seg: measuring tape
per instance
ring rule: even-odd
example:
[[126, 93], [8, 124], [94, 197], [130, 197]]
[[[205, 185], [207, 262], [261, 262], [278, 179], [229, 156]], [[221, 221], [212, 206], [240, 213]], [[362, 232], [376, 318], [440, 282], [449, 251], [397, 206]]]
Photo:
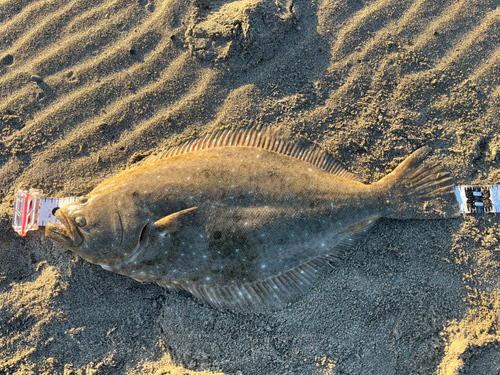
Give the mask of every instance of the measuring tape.
[[38, 189], [31, 189], [28, 191], [20, 191], [16, 194], [15, 198], [14, 213], [12, 225], [13, 229], [21, 236], [25, 236], [29, 230], [38, 230], [40, 226], [46, 226], [48, 222], [53, 222], [61, 224], [56, 218], [54, 214], [61, 207], [65, 205], [76, 201], [79, 197], [50, 198], [42, 197], [42, 190]]
[[[29, 230], [38, 230], [40, 226], [45, 226], [50, 222], [55, 222], [61, 224], [56, 218], [54, 214], [61, 207], [67, 204], [77, 201], [79, 197], [50, 198], [42, 197], [42, 190], [38, 189], [31, 189], [28, 191], [19, 191], [16, 195], [12, 227], [21, 236], [25, 236]], [[455, 195], [459, 205], [460, 213], [464, 214], [485, 213], [500, 213], [500, 185], [477, 186], [471, 185], [460, 185], [454, 187]]]
[[460, 213], [466, 214], [479, 213], [500, 213], [500, 185], [477, 186], [471, 185], [460, 185], [454, 187], [455, 193], [460, 209]]

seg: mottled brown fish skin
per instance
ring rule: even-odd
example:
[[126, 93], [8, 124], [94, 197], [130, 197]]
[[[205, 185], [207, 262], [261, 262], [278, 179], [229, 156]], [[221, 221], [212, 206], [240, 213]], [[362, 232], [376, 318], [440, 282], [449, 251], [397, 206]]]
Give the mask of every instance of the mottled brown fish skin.
[[[392, 174], [377, 183], [366, 185], [352, 179], [333, 174], [302, 160], [260, 148], [240, 147], [224, 147], [203, 149], [149, 162], [123, 172], [104, 182], [79, 201], [62, 208], [57, 214], [65, 226], [48, 225], [46, 235], [59, 241], [68, 232], [81, 243], [77, 246], [65, 245], [89, 261], [112, 271], [132, 277], [137, 280], [175, 286], [186, 289], [191, 285], [223, 285], [252, 283], [270, 278], [328, 253], [339, 244], [371, 225], [381, 216], [396, 217], [417, 216], [407, 200], [412, 180], [405, 177], [399, 184], [398, 178], [407, 172], [404, 163]], [[428, 152], [423, 150], [407, 159], [406, 163], [413, 167], [414, 159]], [[401, 211], [400, 205], [406, 205], [405, 211]]]
[[[150, 235], [149, 242], [151, 264], [143, 276], [141, 268], [136, 270], [136, 278], [151, 281], [152, 277], [166, 277], [171, 280], [196, 282], [203, 278], [205, 283], [227, 283], [233, 280], [253, 281], [264, 278], [324, 253], [342, 238], [338, 233], [359, 222], [380, 216], [385, 210], [386, 205], [382, 200], [386, 193], [383, 186], [370, 186], [325, 172], [307, 163], [259, 149], [241, 148], [225, 148], [199, 151], [148, 164], [112, 179], [86, 196], [87, 204], [73, 204], [79, 215], [87, 218], [87, 230], [92, 231], [93, 218], [100, 218], [93, 224], [97, 227], [112, 226], [101, 233], [103, 239], [95, 239], [103, 245], [94, 247], [100, 253], [85, 254], [86, 259], [94, 263], [110, 266], [123, 260], [137, 244], [142, 229], [146, 223], [156, 221], [167, 215], [192, 207], [198, 207], [194, 222], [179, 233], [163, 236]], [[157, 271], [154, 266], [159, 260], [163, 266]], [[65, 207], [70, 215], [75, 216], [71, 207]], [[102, 247], [109, 250], [101, 253]]]

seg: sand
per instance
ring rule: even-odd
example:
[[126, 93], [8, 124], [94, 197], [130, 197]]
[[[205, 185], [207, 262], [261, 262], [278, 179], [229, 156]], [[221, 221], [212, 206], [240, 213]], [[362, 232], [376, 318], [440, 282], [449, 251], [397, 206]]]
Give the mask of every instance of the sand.
[[267, 315], [247, 316], [220, 312], [200, 303], [185, 293], [170, 293], [155, 285], [145, 285], [87, 263], [46, 238], [41, 230], [21, 238], [10, 228], [14, 194], [20, 188], [41, 188], [46, 196], [65, 197], [85, 194], [100, 182], [148, 155], [217, 129], [280, 125], [320, 145], [368, 184], [381, 178], [421, 145], [433, 148], [433, 157], [451, 171], [456, 184], [500, 182], [500, 5], [498, 1], [356, 1], [258, 0], [224, 1], [2, 0], [0, 6], [0, 374], [195, 374], [375, 374], [497, 374], [500, 368], [500, 270], [499, 217], [490, 215], [440, 220], [382, 220], [335, 269], [302, 298], [285, 309]]

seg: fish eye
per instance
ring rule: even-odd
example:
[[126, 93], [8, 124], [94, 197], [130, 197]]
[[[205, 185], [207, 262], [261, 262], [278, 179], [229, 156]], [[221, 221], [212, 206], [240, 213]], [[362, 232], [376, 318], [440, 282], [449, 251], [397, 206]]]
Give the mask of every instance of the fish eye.
[[88, 200], [88, 199], [85, 195], [80, 198], [79, 202], [83, 204], [87, 202]]
[[75, 222], [76, 226], [80, 227], [84, 227], [86, 225], [86, 221], [84, 217], [76, 217]]

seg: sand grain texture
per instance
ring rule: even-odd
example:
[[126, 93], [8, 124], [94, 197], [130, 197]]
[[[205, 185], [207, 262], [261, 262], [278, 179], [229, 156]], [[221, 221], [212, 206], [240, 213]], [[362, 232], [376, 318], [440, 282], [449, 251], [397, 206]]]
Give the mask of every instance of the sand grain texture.
[[499, 293], [500, 251], [497, 216], [462, 218], [443, 221], [381, 220], [337, 268], [299, 301], [282, 311], [256, 317], [220, 313], [182, 293], [168, 293], [156, 286], [144, 285], [87, 263], [52, 243], [39, 230], [22, 239], [10, 229], [14, 193], [20, 188], [42, 188], [46, 196], [81, 195], [114, 174], [146, 156], [217, 129], [279, 124], [319, 144], [367, 183], [380, 179], [414, 150], [427, 144], [459, 183], [500, 183], [500, 4], [496, 1], [345, 1], [267, 0], [215, 1], [2, 0], [0, 10], [0, 374], [156, 374], [205, 372], [232, 374], [497, 374], [500, 369]]

